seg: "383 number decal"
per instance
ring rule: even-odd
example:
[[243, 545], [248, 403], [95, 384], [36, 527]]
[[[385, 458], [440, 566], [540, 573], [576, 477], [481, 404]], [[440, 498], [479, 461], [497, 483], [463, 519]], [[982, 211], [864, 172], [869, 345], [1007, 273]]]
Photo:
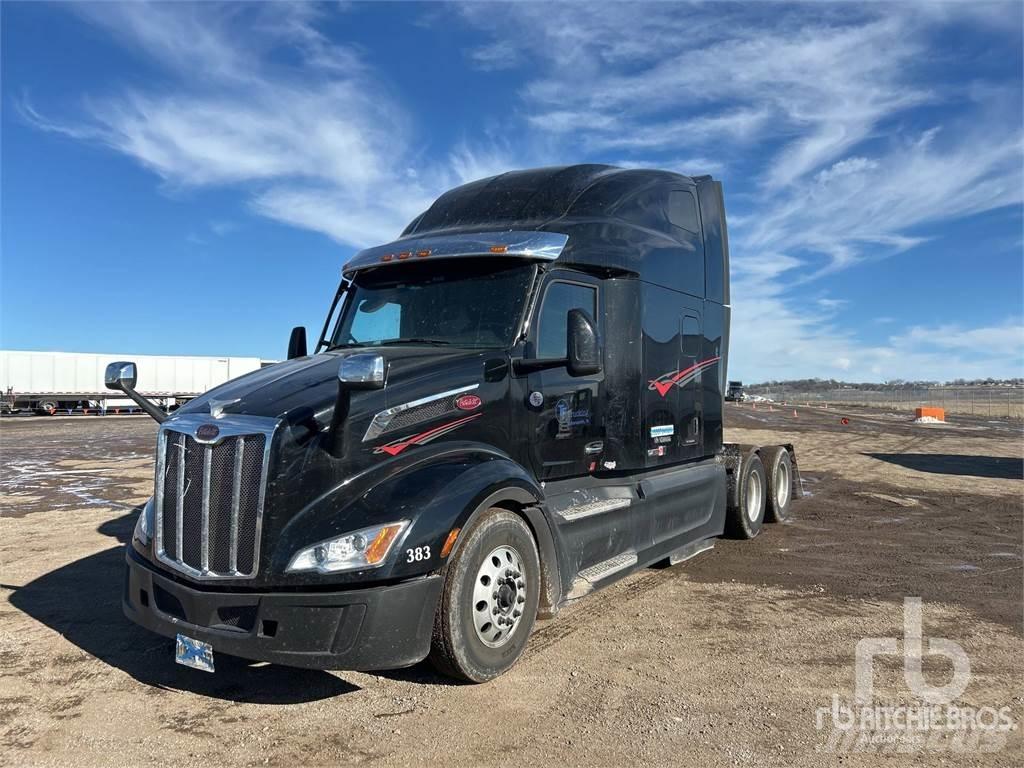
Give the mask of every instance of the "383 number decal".
[[421, 547], [411, 548], [406, 550], [407, 560], [408, 563], [425, 561], [430, 559], [431, 555], [430, 545]]

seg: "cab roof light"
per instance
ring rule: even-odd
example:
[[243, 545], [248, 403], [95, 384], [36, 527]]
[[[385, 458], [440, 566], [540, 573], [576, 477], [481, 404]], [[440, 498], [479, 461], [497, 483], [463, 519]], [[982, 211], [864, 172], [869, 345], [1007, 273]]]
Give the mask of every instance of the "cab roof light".
[[394, 257], [393, 254], [385, 254], [381, 256], [381, 261], [384, 262], [388, 262], [392, 261]]
[[417, 251], [416, 255], [421, 258], [426, 257], [427, 257], [431, 254], [431, 250], [429, 249], [424, 249], [426, 250], [421, 250]]
[[403, 251], [398, 254], [398, 258], [401, 260], [407, 260], [412, 256], [412, 252], [408, 251]]
[[508, 249], [508, 244], [502, 244], [500, 245], [494, 245], [489, 248], [490, 252], [496, 254], [503, 254], [507, 253]]

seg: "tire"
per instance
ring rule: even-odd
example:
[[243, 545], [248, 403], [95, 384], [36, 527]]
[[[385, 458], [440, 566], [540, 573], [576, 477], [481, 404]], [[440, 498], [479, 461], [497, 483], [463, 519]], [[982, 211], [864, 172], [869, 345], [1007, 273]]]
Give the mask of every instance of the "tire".
[[485, 511], [473, 525], [447, 565], [441, 596], [435, 618], [430, 661], [440, 673], [466, 681], [478, 683], [493, 679], [508, 670], [518, 659], [525, 648], [536, 618], [541, 587], [539, 555], [531, 530], [519, 515], [496, 506]]
[[760, 531], [764, 520], [766, 504], [766, 478], [764, 466], [760, 457], [755, 453], [750, 453], [742, 462], [737, 490], [738, 506], [727, 511], [726, 530], [730, 538], [745, 539], [753, 539]]
[[36, 413], [40, 415], [52, 415], [57, 409], [59, 403], [48, 401], [38, 403], [35, 409]]
[[785, 447], [777, 446], [766, 452], [766, 472], [767, 504], [765, 515], [765, 521], [769, 523], [785, 522], [789, 519], [793, 492], [794, 478], [791, 456]]

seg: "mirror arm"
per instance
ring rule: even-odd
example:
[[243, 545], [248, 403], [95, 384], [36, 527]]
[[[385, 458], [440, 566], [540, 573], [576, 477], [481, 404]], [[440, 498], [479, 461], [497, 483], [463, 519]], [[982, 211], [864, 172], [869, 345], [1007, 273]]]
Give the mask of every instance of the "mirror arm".
[[168, 414], [152, 402], [139, 393], [132, 387], [122, 384], [120, 390], [127, 395], [158, 423], [162, 423], [167, 420]]
[[537, 371], [566, 367], [568, 363], [568, 358], [527, 359], [520, 358], [513, 360], [513, 372], [517, 375], [522, 375]]
[[341, 458], [345, 452], [343, 424], [349, 413], [351, 400], [350, 389], [339, 381], [337, 397], [330, 424], [325, 437], [325, 448], [330, 455], [335, 458]]

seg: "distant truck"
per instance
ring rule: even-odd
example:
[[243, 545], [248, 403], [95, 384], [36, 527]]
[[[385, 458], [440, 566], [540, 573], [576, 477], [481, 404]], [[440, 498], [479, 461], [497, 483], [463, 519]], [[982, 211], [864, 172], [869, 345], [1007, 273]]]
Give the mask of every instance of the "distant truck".
[[[0, 409], [9, 413], [22, 411], [49, 414], [68, 410], [138, 408], [133, 401], [124, 397], [114, 398], [103, 382], [105, 369], [110, 362], [123, 358], [124, 354], [110, 354], [0, 350]], [[189, 356], [165, 356], [141, 355], [135, 357], [144, 368], [138, 391], [156, 400], [161, 407], [168, 410], [231, 379], [259, 369], [262, 364], [260, 358]]]
[[[470, 681], [487, 681], [511, 667], [525, 649], [535, 620], [651, 564], [680, 562], [709, 548], [722, 534], [752, 539], [766, 521], [786, 519], [799, 485], [792, 446], [723, 443], [723, 400], [730, 325], [728, 246], [721, 184], [711, 178], [583, 164], [509, 173], [464, 185], [441, 195], [395, 242], [361, 251], [349, 263], [313, 355], [306, 354], [304, 329], [293, 330], [289, 360], [219, 386], [168, 416], [158, 413], [156, 492], [140, 514], [127, 556], [123, 611], [136, 623], [176, 640], [175, 661], [213, 672], [215, 652], [299, 667], [368, 670], [412, 665], [428, 656], [441, 672]], [[107, 384], [135, 398], [136, 365], [121, 361], [108, 368]]]
[[743, 401], [746, 396], [741, 381], [729, 381], [727, 391], [725, 395], [725, 401]]

